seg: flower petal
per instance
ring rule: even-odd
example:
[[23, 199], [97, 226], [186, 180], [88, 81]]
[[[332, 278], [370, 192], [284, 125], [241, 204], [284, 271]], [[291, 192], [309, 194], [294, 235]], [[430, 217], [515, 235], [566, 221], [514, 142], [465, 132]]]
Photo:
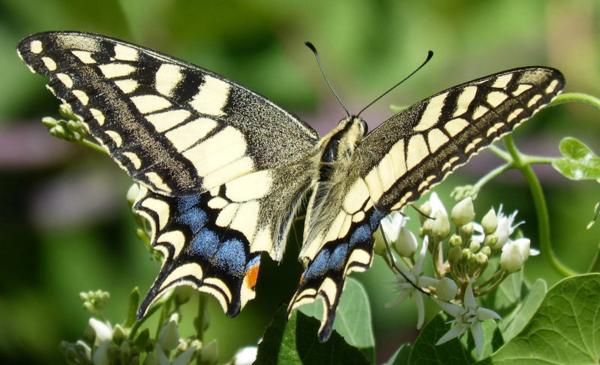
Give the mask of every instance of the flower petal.
[[465, 311], [466, 310], [462, 307], [452, 303], [439, 300], [435, 299], [436, 303], [446, 312], [452, 316], [456, 318], [456, 317], [460, 317]]
[[481, 322], [477, 321], [471, 325], [471, 333], [473, 337], [476, 350], [477, 357], [480, 358], [483, 351], [484, 341], [484, 336], [482, 327]]
[[419, 275], [422, 271], [422, 267], [426, 256], [428, 244], [428, 236], [424, 237], [422, 246], [417, 258], [414, 266], [413, 271], [416, 275]]
[[477, 318], [481, 321], [487, 320], [490, 319], [500, 320], [501, 316], [493, 310], [481, 307], [477, 309]]
[[462, 323], [455, 323], [448, 332], [445, 333], [436, 343], [436, 345], [440, 345], [460, 336], [467, 330], [468, 326]]
[[466, 308], [473, 309], [477, 307], [477, 303], [474, 296], [472, 288], [472, 284], [470, 281], [465, 291], [464, 297], [463, 301]]

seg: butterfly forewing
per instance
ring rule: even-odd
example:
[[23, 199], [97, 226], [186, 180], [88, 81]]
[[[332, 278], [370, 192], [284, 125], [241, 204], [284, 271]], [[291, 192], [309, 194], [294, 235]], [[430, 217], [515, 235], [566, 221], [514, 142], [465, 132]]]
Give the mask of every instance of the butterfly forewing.
[[507, 71], [476, 80], [448, 89], [422, 101], [389, 119], [365, 137], [357, 152], [360, 156], [356, 166], [368, 188], [371, 197], [378, 209], [385, 211], [397, 210], [417, 198], [434, 184], [442, 180], [448, 173], [464, 163], [472, 156], [499, 137], [509, 132], [517, 125], [530, 117], [543, 106], [549, 103], [564, 87], [564, 77], [555, 69], [539, 67], [530, 67]]
[[22, 41], [18, 48], [19, 54], [34, 71], [50, 78], [49, 87], [57, 97], [70, 104], [77, 115], [81, 116], [93, 137], [108, 148], [112, 156], [135, 179], [157, 192], [169, 195], [188, 194], [210, 189], [249, 173], [287, 164], [306, 154], [316, 142], [318, 136], [312, 129], [269, 101], [242, 87], [210, 72], [167, 56], [131, 44], [101, 36], [79, 33], [60, 32], [36, 34]]

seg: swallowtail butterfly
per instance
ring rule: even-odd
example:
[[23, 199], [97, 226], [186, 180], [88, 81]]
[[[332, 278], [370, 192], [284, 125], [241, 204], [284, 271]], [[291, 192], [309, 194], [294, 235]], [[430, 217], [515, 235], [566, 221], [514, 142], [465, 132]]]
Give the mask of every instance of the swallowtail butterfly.
[[369, 134], [363, 119], [354, 115], [340, 121], [336, 128], [320, 138], [315, 130], [265, 98], [217, 74], [163, 54], [105, 36], [75, 32], [51, 32], [32, 35], [19, 43], [17, 52], [33, 72], [49, 77], [48, 89], [57, 97], [70, 105], [92, 135], [141, 188], [134, 209], [150, 222], [152, 245], [165, 255], [161, 270], [139, 309], [138, 316], [143, 317], [152, 303], [168, 289], [186, 284], [214, 296], [228, 316], [235, 316], [254, 296], [262, 251], [278, 262], [282, 259], [288, 232], [303, 196], [309, 196], [300, 258], [306, 266], [288, 310], [323, 297], [324, 313], [318, 336], [322, 342], [328, 339], [332, 330], [336, 309], [348, 273], [369, 269], [373, 256], [373, 234], [385, 214], [401, 208], [418, 197], [484, 147], [525, 120], [550, 101], [564, 88], [564, 78], [558, 70], [544, 67], [524, 67], [501, 72], [449, 88], [419, 102], [390, 118]]

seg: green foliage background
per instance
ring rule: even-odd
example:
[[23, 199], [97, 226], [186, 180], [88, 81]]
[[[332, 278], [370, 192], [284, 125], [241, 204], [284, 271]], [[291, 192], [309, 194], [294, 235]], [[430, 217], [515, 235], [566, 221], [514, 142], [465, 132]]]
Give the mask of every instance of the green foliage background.
[[[74, 340], [82, 333], [87, 317], [76, 294], [81, 291], [99, 288], [112, 292], [108, 315], [117, 320], [125, 316], [127, 295], [132, 287], [148, 288], [158, 268], [134, 233], [134, 221], [124, 198], [130, 179], [104, 156], [49, 137], [39, 121], [42, 116], [57, 114], [57, 102], [43, 87], [43, 78], [31, 75], [16, 56], [15, 45], [27, 34], [48, 30], [78, 30], [102, 33], [154, 48], [214, 70], [272, 99], [324, 133], [344, 115], [324, 85], [310, 52], [302, 44], [309, 39], [318, 46], [330, 78], [354, 112], [421, 62], [429, 48], [436, 52], [433, 61], [419, 74], [364, 114], [372, 129], [390, 114], [389, 104], [407, 105], [453, 84], [512, 67], [538, 64], [556, 67], [565, 73], [568, 90], [600, 94], [600, 5], [596, 0], [562, 1], [358, 1], [211, 1], [111, 0], [92, 2], [69, 0], [24, 1], [2, 0], [0, 6], [0, 229], [0, 363], [59, 363], [58, 343], [62, 339]], [[586, 269], [599, 244], [598, 226], [585, 232], [595, 202], [599, 201], [597, 183], [570, 183], [549, 167], [540, 169], [540, 178], [549, 198], [554, 245], [560, 258], [574, 268]], [[289, 300], [302, 270], [295, 257], [299, 248], [291, 244], [282, 265], [268, 263], [262, 267], [257, 297], [237, 319], [227, 319], [211, 299], [211, 326], [206, 337], [219, 339], [221, 359], [226, 360], [241, 346], [255, 344], [281, 302]], [[568, 134], [581, 139], [596, 151], [600, 151], [600, 124], [595, 113], [581, 105], [566, 105], [535, 117], [516, 133], [516, 141], [525, 152], [558, 155], [558, 140]], [[366, 284], [372, 306], [379, 361], [388, 357], [401, 343], [414, 338], [416, 318], [412, 304], [385, 310], [384, 304], [394, 296], [393, 276], [377, 258], [372, 271], [355, 277]], [[524, 233], [536, 243], [535, 221], [527, 187], [515, 172], [485, 187], [476, 203], [482, 213], [491, 205], [503, 204], [506, 210], [520, 209], [519, 217], [527, 221]], [[446, 200], [453, 185], [471, 183], [499, 163], [490, 153], [483, 153], [437, 189]], [[544, 277], [552, 284], [558, 278], [545, 262], [532, 257], [527, 268], [526, 278]], [[291, 233], [300, 235], [300, 226]], [[191, 331], [191, 322], [183, 325]]]

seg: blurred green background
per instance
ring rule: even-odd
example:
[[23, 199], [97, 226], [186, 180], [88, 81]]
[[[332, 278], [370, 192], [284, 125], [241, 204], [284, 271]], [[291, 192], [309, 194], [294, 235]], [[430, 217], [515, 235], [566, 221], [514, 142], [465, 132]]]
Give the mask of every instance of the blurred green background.
[[[407, 105], [451, 85], [504, 69], [527, 65], [547, 65], [560, 69], [567, 78], [567, 90], [600, 94], [600, 2], [591, 0], [567, 1], [328, 1], [209, 1], [111, 0], [99, 1], [55, 0], [37, 1], [1, 0], [0, 5], [0, 231], [0, 364], [60, 364], [59, 340], [77, 340], [88, 319], [77, 293], [98, 288], [110, 291], [109, 317], [114, 321], [123, 319], [128, 293], [135, 285], [146, 291], [159, 268], [134, 234], [135, 224], [124, 197], [131, 180], [105, 156], [48, 136], [39, 118], [57, 114], [58, 102], [43, 88], [43, 78], [30, 74], [14, 53], [18, 40], [31, 33], [49, 30], [78, 30], [102, 33], [153, 48], [211, 69], [264, 95], [294, 113], [323, 133], [334, 126], [344, 114], [324, 85], [313, 58], [302, 42], [310, 39], [317, 45], [331, 80], [352, 111], [356, 111], [419, 64], [430, 48], [436, 52], [432, 61], [411, 80], [363, 114], [372, 128], [391, 115], [389, 104]], [[595, 202], [600, 200], [598, 183], [571, 183], [548, 167], [537, 168], [549, 201], [554, 245], [561, 259], [574, 268], [585, 271], [600, 242], [599, 227], [585, 231]], [[292, 295], [302, 269], [296, 259], [298, 247], [289, 247], [282, 266], [270, 262], [262, 266], [257, 297], [237, 319], [227, 319], [211, 298], [211, 325], [207, 337], [218, 338], [221, 359], [227, 361], [240, 346], [256, 344], [275, 309]], [[557, 156], [559, 138], [572, 134], [600, 152], [600, 125], [597, 112], [583, 105], [565, 105], [539, 114], [516, 133], [517, 144], [526, 152]], [[393, 276], [377, 257], [373, 270], [355, 276], [368, 286], [373, 313], [379, 360], [383, 360], [401, 343], [415, 337], [415, 311], [412, 303], [389, 309], [384, 304], [394, 297]], [[506, 211], [519, 210], [519, 218], [525, 220], [524, 231], [536, 246], [536, 225], [528, 189], [520, 175], [508, 173], [487, 186], [475, 203], [480, 217], [491, 206], [504, 205]], [[449, 193], [455, 185], [472, 183], [500, 162], [485, 151], [435, 190], [449, 203]], [[527, 277], [545, 277], [551, 284], [559, 278], [543, 260], [532, 257], [527, 267]], [[184, 330], [191, 330], [191, 323], [183, 323]]]

